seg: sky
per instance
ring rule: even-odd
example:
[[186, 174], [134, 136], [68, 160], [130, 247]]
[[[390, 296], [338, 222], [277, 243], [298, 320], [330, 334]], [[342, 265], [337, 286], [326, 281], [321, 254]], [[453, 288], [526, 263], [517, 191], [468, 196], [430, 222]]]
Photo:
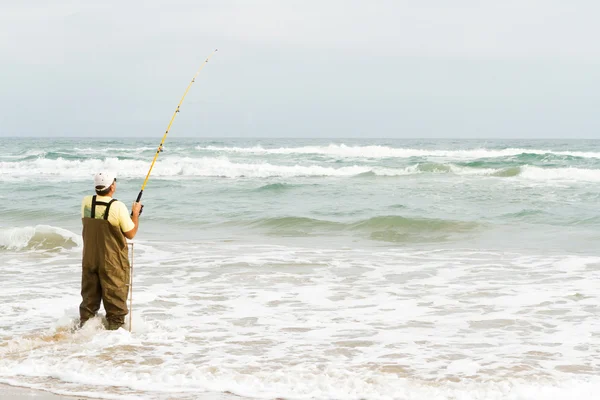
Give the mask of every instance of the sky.
[[600, 87], [599, 2], [579, 0], [419, 0], [302, 0], [170, 0], [94, 1], [0, 0], [0, 137], [161, 137], [183, 93], [201, 64], [215, 49], [219, 50], [201, 71], [184, 102], [169, 134], [183, 137], [410, 138], [600, 138], [600, 115], [596, 109]]

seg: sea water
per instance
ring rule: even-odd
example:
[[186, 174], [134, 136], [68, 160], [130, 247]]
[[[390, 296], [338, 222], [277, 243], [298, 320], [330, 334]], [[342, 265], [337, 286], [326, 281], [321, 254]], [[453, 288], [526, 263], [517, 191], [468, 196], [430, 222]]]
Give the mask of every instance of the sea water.
[[82, 243], [80, 212], [81, 197], [92, 193], [94, 172], [107, 169], [118, 173], [116, 196], [130, 207], [137, 195], [160, 141], [152, 139], [4, 139], [0, 165], [0, 382], [69, 394], [116, 399], [276, 398], [310, 399], [596, 399], [600, 384], [600, 141], [551, 140], [199, 139], [170, 137], [154, 167], [143, 196], [145, 206], [133, 248], [134, 259], [131, 327], [112, 332], [104, 329], [101, 315], [77, 331]]

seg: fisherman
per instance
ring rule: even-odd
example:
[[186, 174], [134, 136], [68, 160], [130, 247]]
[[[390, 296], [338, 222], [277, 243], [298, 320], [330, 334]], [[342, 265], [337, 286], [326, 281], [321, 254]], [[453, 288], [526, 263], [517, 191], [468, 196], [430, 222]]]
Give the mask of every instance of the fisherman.
[[116, 176], [109, 172], [100, 172], [95, 175], [94, 180], [96, 195], [84, 197], [81, 208], [83, 231], [82, 283], [81, 288], [82, 302], [80, 306], [80, 326], [96, 315], [102, 301], [105, 309], [108, 330], [116, 330], [124, 324], [124, 318], [128, 314], [127, 299], [129, 289], [130, 273], [127, 239], [133, 239], [138, 230], [141, 203], [133, 202], [131, 217], [125, 204], [112, 198], [116, 190]]

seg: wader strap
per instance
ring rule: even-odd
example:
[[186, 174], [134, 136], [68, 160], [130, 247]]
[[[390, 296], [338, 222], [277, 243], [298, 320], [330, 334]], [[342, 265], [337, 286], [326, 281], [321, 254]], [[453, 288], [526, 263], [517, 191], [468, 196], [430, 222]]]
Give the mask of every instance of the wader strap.
[[107, 204], [104, 215], [104, 220], [108, 220], [109, 213], [110, 207], [112, 204], [112, 203], [116, 201], [116, 199], [113, 199]]
[[95, 212], [96, 200], [96, 196], [95, 194], [92, 198], [91, 211], [91, 218], [94, 219], [95, 217]]
[[104, 220], [108, 219], [110, 207], [113, 202], [117, 200], [115, 199], [111, 199], [111, 201], [107, 203], [105, 202], [100, 201], [96, 201], [96, 196], [95, 194], [92, 198], [91, 212], [91, 216], [90, 216], [92, 219], [95, 218], [95, 209], [96, 205], [102, 205], [106, 206], [106, 208], [104, 212]]

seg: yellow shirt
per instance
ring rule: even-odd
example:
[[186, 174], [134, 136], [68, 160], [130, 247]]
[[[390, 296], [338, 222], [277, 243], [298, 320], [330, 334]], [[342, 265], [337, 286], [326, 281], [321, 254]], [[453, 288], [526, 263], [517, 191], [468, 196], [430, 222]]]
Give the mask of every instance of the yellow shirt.
[[[127, 232], [135, 228], [135, 224], [132, 220], [125, 204], [118, 200], [113, 202], [109, 211], [108, 221], [111, 225], [120, 227], [122, 232]], [[82, 218], [91, 218], [92, 195], [84, 197], [82, 202], [81, 211]], [[103, 219], [106, 206], [97, 204], [96, 206], [95, 219]], [[97, 196], [96, 201], [109, 203], [113, 198], [109, 196]]]

